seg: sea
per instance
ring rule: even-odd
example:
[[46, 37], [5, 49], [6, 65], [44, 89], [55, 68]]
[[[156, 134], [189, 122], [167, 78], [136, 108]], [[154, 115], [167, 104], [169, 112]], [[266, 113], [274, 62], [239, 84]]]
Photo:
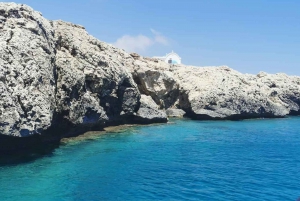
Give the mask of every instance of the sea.
[[129, 127], [120, 131], [116, 131], [105, 134], [96, 134], [86, 139], [72, 140], [45, 154], [32, 158], [6, 163], [2, 161], [0, 165], [0, 201], [44, 201], [119, 200], [182, 200], [217, 201], [296, 201], [300, 196], [300, 117], [290, 117], [280, 119], [261, 119], [237, 121], [196, 121], [188, 119], [170, 119], [170, 123]]

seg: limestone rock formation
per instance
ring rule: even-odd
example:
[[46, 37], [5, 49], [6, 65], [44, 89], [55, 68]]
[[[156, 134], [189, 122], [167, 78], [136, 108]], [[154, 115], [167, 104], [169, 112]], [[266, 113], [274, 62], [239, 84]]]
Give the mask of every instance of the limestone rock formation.
[[57, 101], [57, 113], [64, 115], [61, 117], [74, 125], [100, 125], [107, 122], [118, 121], [122, 121], [121, 117], [133, 115], [139, 110], [140, 101], [140, 94], [136, 85], [127, 69], [123, 63], [123, 57], [130, 57], [126, 52], [119, 50], [112, 46], [102, 42], [93, 37], [88, 34], [83, 27], [61, 21], [54, 21], [53, 24], [55, 30], [56, 48], [57, 89], [56, 99]]
[[[50, 21], [44, 18], [40, 13], [25, 5], [12, 3], [0, 3], [0, 90], [1, 94], [0, 105], [0, 136], [9, 136], [23, 137], [48, 133], [54, 135], [78, 133], [93, 129], [99, 129], [111, 124], [132, 123], [140, 107], [140, 92], [129, 71], [134, 61], [133, 57], [124, 51], [100, 41], [88, 34], [82, 26], [60, 21]], [[147, 123], [157, 122], [153, 113], [151, 117]], [[158, 118], [161, 122], [161, 113]]]
[[289, 76], [282, 74], [269, 75], [269, 74], [255, 76], [255, 75], [242, 74], [234, 70], [227, 67], [208, 67], [204, 68], [190, 67], [179, 67], [174, 70], [175, 77], [180, 81], [180, 89], [179, 106], [187, 112], [190, 117], [198, 119], [241, 119], [250, 118], [273, 117], [283, 117], [289, 114], [298, 114], [300, 102], [300, 77], [293, 76]]
[[277, 74], [273, 75], [261, 72], [257, 75], [242, 74], [226, 66], [216, 67], [198, 67], [179, 65], [170, 65], [156, 59], [144, 58], [140, 56], [134, 55], [135, 62], [130, 69], [141, 93], [151, 96], [160, 107], [165, 109], [172, 108], [176, 108], [184, 110], [187, 116], [196, 119], [235, 119], [284, 117], [289, 114], [293, 115], [300, 114], [299, 105], [300, 107], [300, 78], [296, 76], [288, 76], [284, 74]]
[[152, 123], [150, 122], [162, 123], [167, 122], [167, 116], [165, 112], [161, 110], [159, 110], [158, 106], [153, 100], [151, 97], [152, 96], [141, 95], [141, 97], [140, 102], [141, 100], [141, 105], [139, 109], [135, 118], [135, 122], [140, 123]]
[[176, 109], [170, 108], [166, 110], [166, 113], [168, 117], [182, 117], [187, 113], [181, 109]]
[[19, 136], [23, 137], [35, 134], [39, 134], [51, 126], [53, 115], [55, 108], [55, 73], [53, 69], [55, 58], [54, 31], [50, 22], [42, 17], [40, 13], [33, 10], [28, 6], [12, 3], [0, 3], [0, 92], [1, 96], [0, 101], [0, 132], [2, 135]]
[[[135, 53], [128, 53], [98, 40], [87, 33], [84, 27], [61, 21], [48, 21], [38, 12], [25, 5], [12, 3], [0, 3], [0, 136], [0, 147], [10, 140], [3, 142], [3, 136], [7, 137], [50, 136], [71, 135], [93, 129], [100, 129], [107, 125], [129, 123], [144, 123], [167, 122], [166, 110], [169, 116], [180, 116], [184, 115], [196, 119], [237, 119], [271, 117], [283, 117], [289, 114], [294, 115], [300, 114], [300, 77], [281, 74], [272, 75], [262, 72], [256, 75], [242, 74], [227, 67], [198, 67], [179, 65], [171, 65], [157, 59], [143, 57]], [[17, 141], [20, 146], [25, 141]], [[13, 144], [5, 147], [13, 147]], [[34, 144], [38, 142], [33, 140]]]
[[168, 108], [175, 105], [179, 95], [179, 84], [175, 78], [173, 74], [172, 69], [170, 65], [162, 61], [156, 59], [139, 57], [135, 55], [132, 57], [136, 60], [129, 66], [133, 66], [130, 69], [133, 77], [138, 86], [139, 89], [142, 94], [150, 95], [157, 104], [162, 108]]

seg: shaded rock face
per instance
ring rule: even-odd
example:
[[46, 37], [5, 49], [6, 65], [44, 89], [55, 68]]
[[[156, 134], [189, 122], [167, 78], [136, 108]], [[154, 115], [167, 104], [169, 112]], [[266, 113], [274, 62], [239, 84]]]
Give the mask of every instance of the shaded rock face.
[[165, 112], [161, 110], [159, 110], [158, 106], [153, 100], [151, 97], [152, 96], [141, 95], [141, 100], [140, 98], [141, 104], [141, 105], [135, 117], [135, 122], [142, 123], [142, 124], [147, 123], [163, 123], [167, 122], [167, 116]]

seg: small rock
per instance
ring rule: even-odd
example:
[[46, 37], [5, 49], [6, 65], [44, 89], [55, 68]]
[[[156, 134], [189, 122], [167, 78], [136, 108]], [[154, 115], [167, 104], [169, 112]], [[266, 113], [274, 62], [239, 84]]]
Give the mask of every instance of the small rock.
[[186, 112], [180, 109], [174, 109], [170, 108], [166, 110], [166, 113], [168, 117], [183, 117], [186, 113]]

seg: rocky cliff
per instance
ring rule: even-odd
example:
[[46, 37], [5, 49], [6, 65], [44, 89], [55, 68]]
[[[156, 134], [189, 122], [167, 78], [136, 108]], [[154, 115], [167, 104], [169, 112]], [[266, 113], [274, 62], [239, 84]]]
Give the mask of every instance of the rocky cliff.
[[[151, 123], [168, 121], [166, 115], [156, 107], [146, 107], [144, 103], [141, 104], [141, 95], [132, 77], [126, 62], [131, 63], [135, 60], [127, 53], [101, 41], [87, 34], [86, 30], [81, 26], [59, 21], [50, 21], [44, 18], [40, 13], [25, 5], [12, 3], [0, 3], [0, 89], [1, 93], [0, 104], [0, 148], [4, 149], [17, 147], [24, 144], [23, 141], [34, 143], [50, 139], [58, 139], [63, 136], [75, 135], [90, 130], [96, 130], [111, 125], [129, 123]], [[22, 141], [19, 137], [28, 137], [33, 136]]]
[[244, 74], [238, 72], [226, 66], [216, 67], [198, 67], [179, 65], [169, 65], [156, 59], [144, 58], [136, 54], [132, 54], [136, 61], [129, 67], [135, 81], [138, 85], [140, 92], [151, 96], [156, 103], [162, 108], [166, 109], [170, 108], [181, 109], [185, 111], [187, 116], [196, 119], [235, 119], [283, 117], [287, 115], [296, 115], [300, 114], [300, 77], [294, 76], [288, 76], [282, 73], [274, 74], [269, 74], [262, 72], [256, 75]]
[[151, 123], [167, 121], [166, 109], [170, 116], [180, 116], [184, 115], [196, 119], [238, 119], [268, 117], [283, 117], [289, 114], [298, 116], [300, 103], [300, 77], [278, 74], [272, 75], [261, 72], [257, 75], [242, 74], [227, 67], [195, 67], [179, 65], [170, 65], [156, 59], [142, 57], [136, 53], [131, 54], [100, 41], [87, 33], [84, 27], [61, 21], [50, 21], [44, 18], [40, 13], [25, 5], [12, 3], [0, 3], [0, 89], [1, 93], [0, 104], [0, 149], [12, 149], [22, 147], [25, 141], [34, 144], [51, 139], [58, 139], [64, 136], [76, 135], [89, 130], [99, 130], [106, 126], [127, 123]]

